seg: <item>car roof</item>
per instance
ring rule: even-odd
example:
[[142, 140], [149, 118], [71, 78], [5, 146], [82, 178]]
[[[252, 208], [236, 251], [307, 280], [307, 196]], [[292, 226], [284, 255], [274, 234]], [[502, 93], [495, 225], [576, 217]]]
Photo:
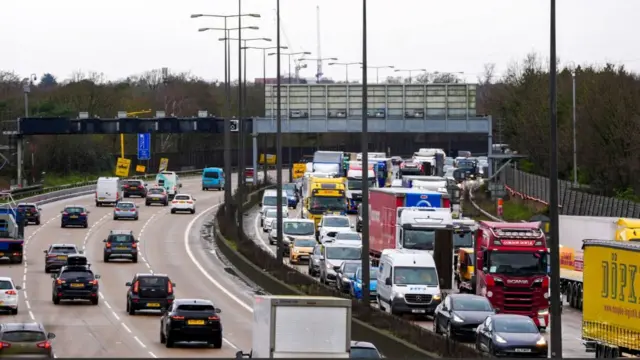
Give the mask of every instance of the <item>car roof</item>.
[[141, 182], [144, 180], [138, 179], [130, 178], [132, 179], [125, 179], [122, 181], [137, 181]]
[[361, 237], [360, 233], [359, 233], [355, 231], [339, 231], [337, 232], [335, 237], [338, 237], [339, 235], [346, 234], [354, 234], [359, 236], [360, 237]]
[[324, 214], [323, 219], [328, 218], [342, 218], [349, 219], [348, 216], [344, 215], [325, 215]]
[[86, 208], [86, 207], [82, 205], [78, 205], [70, 204], [69, 205], [65, 205], [65, 208], [73, 207]]
[[34, 331], [44, 331], [44, 327], [41, 323], [33, 322], [28, 323], [4, 323], [0, 324], [0, 328], [3, 332], [10, 331], [17, 331], [21, 330]]
[[110, 235], [133, 235], [133, 231], [131, 230], [110, 230]]
[[191, 197], [191, 195], [187, 193], [179, 193], [174, 196], [187, 196]]
[[177, 299], [173, 302], [177, 305], [195, 304], [200, 305], [214, 305], [212, 301], [204, 299]]
[[314, 220], [310, 219], [294, 218], [285, 218], [287, 219], [283, 219], [283, 223], [314, 223]]
[[453, 298], [451, 299], [460, 298], [481, 298], [486, 299], [486, 297], [478, 295], [473, 294], [461, 293], [452, 293], [447, 296], [449, 296]]
[[61, 243], [50, 244], [51, 247], [72, 247], [77, 248], [77, 245], [73, 244]]
[[503, 320], [522, 320], [527, 319], [532, 321], [530, 317], [524, 315], [512, 314], [492, 314], [494, 315], [489, 315], [493, 318]]
[[19, 202], [17, 206], [37, 206], [37, 204], [35, 203], [29, 203], [21, 202], [20, 204]]
[[120, 200], [117, 204], [117, 205], [125, 203], [123, 204], [134, 204], [135, 206], [135, 202], [130, 200]]
[[350, 346], [353, 347], [364, 348], [377, 349], [375, 345], [369, 342], [361, 341], [351, 341]]
[[328, 247], [349, 247], [358, 248], [362, 247], [362, 243], [354, 244], [347, 242], [341, 242], [339, 243], [327, 243], [323, 244], [323, 246]]
[[9, 281], [13, 282], [12, 278], [10, 277], [0, 277], [0, 281]]
[[170, 277], [166, 274], [158, 273], [138, 273], [137, 272], [136, 277], [164, 277], [168, 278]]
[[66, 271], [88, 271], [93, 272], [89, 264], [85, 265], [65, 265], [61, 267], [61, 272]]

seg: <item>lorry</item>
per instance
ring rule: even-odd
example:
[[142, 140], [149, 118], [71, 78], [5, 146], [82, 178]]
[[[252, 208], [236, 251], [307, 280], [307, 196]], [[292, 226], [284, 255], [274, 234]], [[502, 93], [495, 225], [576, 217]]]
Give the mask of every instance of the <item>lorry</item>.
[[16, 204], [8, 192], [1, 195], [0, 200], [6, 201], [0, 205], [0, 258], [4, 258], [8, 259], [10, 263], [17, 263], [19, 264], [23, 262], [24, 248], [24, 228], [26, 220], [22, 214], [18, 210]]
[[[348, 207], [347, 211], [350, 213], [357, 213], [358, 204], [360, 204], [362, 200], [363, 174], [362, 162], [350, 161], [346, 179], [347, 185], [347, 193]], [[367, 172], [367, 180], [369, 184], [369, 188], [377, 187], [373, 164], [369, 164]]]
[[313, 172], [332, 173], [336, 173], [343, 177], [345, 173], [343, 165], [344, 163], [344, 153], [336, 151], [315, 151], [313, 159]]
[[260, 295], [254, 297], [253, 312], [252, 341], [252, 348], [249, 354], [244, 354], [241, 350], [236, 353], [236, 358], [248, 357], [257, 358], [349, 358], [351, 346], [351, 319], [352, 315], [351, 300], [335, 297], [270, 295]]
[[640, 257], [640, 241], [636, 239], [626, 242], [616, 241], [611, 238], [600, 240], [584, 240], [583, 244], [584, 256], [584, 293], [582, 317], [582, 340], [588, 352], [595, 352], [595, 358], [640, 357], [640, 324], [637, 320], [640, 316], [640, 305], [637, 300], [636, 284], [640, 287], [640, 277], [637, 273], [638, 261]]
[[369, 215], [370, 232], [369, 234], [370, 252], [373, 264], [377, 264], [384, 250], [389, 249], [405, 249], [426, 251], [432, 255], [437, 265], [438, 273], [441, 278], [441, 289], [451, 289], [453, 281], [453, 222], [447, 199], [441, 194], [433, 192], [402, 188], [378, 188], [370, 190]]
[[479, 221], [475, 244], [475, 294], [487, 297], [497, 313], [514, 314], [529, 316], [533, 320], [540, 330], [545, 330], [549, 323], [549, 280], [547, 264], [548, 254], [545, 234], [540, 228], [540, 222], [518, 223]]
[[324, 214], [335, 214], [346, 215], [347, 208], [346, 189], [344, 182], [344, 178], [319, 178], [311, 176], [309, 179], [308, 193], [304, 200], [304, 205], [302, 211], [302, 217], [314, 220], [316, 229]]

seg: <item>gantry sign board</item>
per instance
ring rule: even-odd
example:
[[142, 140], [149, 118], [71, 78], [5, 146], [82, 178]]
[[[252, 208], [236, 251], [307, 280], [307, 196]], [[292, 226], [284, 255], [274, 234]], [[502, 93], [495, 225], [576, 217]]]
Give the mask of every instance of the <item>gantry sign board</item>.
[[[463, 119], [476, 116], [476, 84], [409, 84], [403, 85], [377, 84], [368, 86], [368, 117], [382, 119]], [[281, 86], [281, 114], [283, 118], [299, 119], [314, 118], [336, 119], [345, 118], [362, 118], [362, 86], [358, 84], [294, 84]], [[277, 113], [277, 85], [267, 85], [265, 91], [265, 118], [275, 118]]]

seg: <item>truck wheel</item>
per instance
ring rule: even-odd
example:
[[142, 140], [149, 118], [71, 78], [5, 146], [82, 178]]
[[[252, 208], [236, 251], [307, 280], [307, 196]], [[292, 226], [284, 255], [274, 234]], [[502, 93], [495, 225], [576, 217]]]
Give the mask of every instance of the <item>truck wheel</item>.
[[576, 307], [578, 310], [582, 310], [583, 308], [583, 292], [582, 285], [578, 285], [577, 287], [576, 296]]

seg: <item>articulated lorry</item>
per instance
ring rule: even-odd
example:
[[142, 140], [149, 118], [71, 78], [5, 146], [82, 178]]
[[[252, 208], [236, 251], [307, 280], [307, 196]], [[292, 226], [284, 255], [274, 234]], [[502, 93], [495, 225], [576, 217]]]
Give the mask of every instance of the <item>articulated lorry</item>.
[[4, 201], [0, 206], [0, 258], [8, 259], [10, 263], [22, 263], [24, 254], [24, 227], [26, 223], [26, 219], [22, 213], [18, 211], [17, 205], [9, 193], [2, 193], [0, 197], [0, 201]]
[[582, 318], [582, 338], [588, 352], [595, 352], [595, 358], [640, 357], [640, 306], [637, 297], [640, 292], [640, 276], [637, 271], [640, 254], [640, 239], [623, 242], [606, 240], [584, 240], [583, 246], [584, 252], [584, 292]]
[[366, 181], [369, 183], [369, 188], [374, 188], [378, 185], [376, 181], [373, 164], [369, 164], [366, 175], [363, 174], [363, 167], [361, 162], [354, 162], [349, 162], [349, 167], [347, 171], [347, 189], [348, 211], [350, 213], [357, 213], [358, 206], [362, 201], [362, 194], [363, 182]]
[[237, 358], [245, 357], [256, 358], [349, 358], [351, 346], [351, 300], [333, 297], [289, 296], [256, 296], [254, 300], [253, 311], [252, 346], [250, 354], [245, 354], [241, 351], [235, 354]]
[[344, 152], [328, 151], [315, 151], [313, 159], [313, 172], [330, 173], [335, 173], [341, 176], [345, 176], [344, 165]]

